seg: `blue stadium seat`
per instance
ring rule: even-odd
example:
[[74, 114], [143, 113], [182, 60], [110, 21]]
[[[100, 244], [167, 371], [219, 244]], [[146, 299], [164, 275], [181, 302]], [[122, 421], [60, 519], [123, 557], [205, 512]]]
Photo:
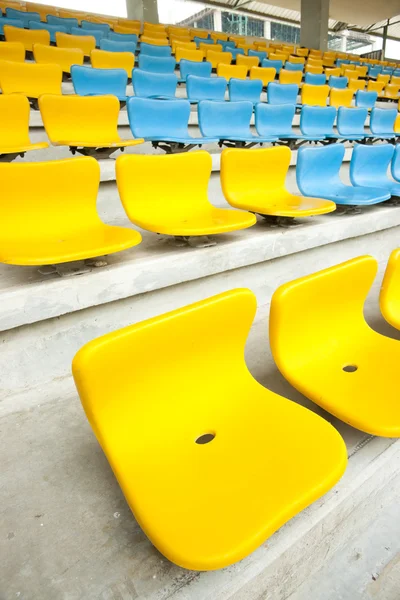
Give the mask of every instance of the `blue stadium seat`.
[[299, 189], [304, 196], [318, 197], [327, 199], [341, 205], [369, 205], [378, 203], [390, 199], [390, 193], [378, 187], [357, 187], [346, 185], [340, 180], [340, 169], [344, 157], [345, 149], [344, 144], [333, 144], [322, 147], [303, 147], [299, 149], [298, 154], [296, 172], [296, 180]]
[[394, 154], [394, 147], [390, 144], [366, 145], [356, 144], [353, 150], [350, 166], [350, 177], [351, 183], [355, 186], [360, 186], [364, 187], [375, 186], [387, 191], [393, 196], [400, 196], [400, 183], [394, 181], [388, 178], [387, 173]]
[[[297, 140], [308, 140], [308, 137], [294, 131], [292, 127], [293, 120], [295, 113], [295, 105], [291, 104], [284, 104], [278, 105], [263, 103], [258, 103], [255, 108], [255, 123], [258, 134], [265, 137], [274, 137], [283, 141], [287, 141], [289, 146], [294, 146]], [[293, 140], [293, 144], [289, 141]]]
[[4, 35], [4, 25], [8, 25], [19, 28], [24, 28], [24, 23], [22, 20], [7, 18], [0, 18], [0, 35]]
[[87, 30], [97, 30], [102, 31], [107, 35], [111, 30], [110, 25], [107, 23], [96, 23], [85, 20], [81, 20], [81, 28]]
[[212, 39], [202, 38], [195, 36], [193, 39], [197, 46], [198, 48], [200, 43], [206, 43], [204, 44], [214, 45], [214, 41]]
[[378, 108], [374, 107], [371, 111], [370, 124], [370, 129], [376, 139], [395, 139], [396, 135], [394, 131], [394, 125], [397, 117], [398, 111], [395, 109]]
[[336, 139], [341, 136], [334, 132], [333, 128], [336, 116], [336, 108], [332, 106], [325, 106], [327, 107], [318, 106], [304, 105], [301, 110], [300, 123], [300, 127], [302, 134], [308, 136], [308, 138], [316, 141], [320, 141], [326, 138]]
[[202, 62], [192, 61], [185, 59], [181, 59], [179, 64], [180, 70], [180, 82], [185, 82], [189, 75], [194, 75], [200, 77], [210, 77], [212, 72], [212, 64], [207, 61]]
[[79, 27], [79, 23], [77, 19], [75, 18], [64, 18], [52, 15], [47, 15], [46, 18], [48, 24], [58, 26], [64, 27], [66, 28], [68, 33], [71, 33], [72, 28], [75, 27]]
[[348, 85], [348, 78], [343, 76], [337, 76], [331, 75], [328, 81], [328, 85], [332, 88], [345, 89]]
[[382, 66], [378, 65], [379, 66], [371, 66], [369, 69], [368, 74], [370, 78], [377, 78], [377, 77], [382, 71]]
[[123, 69], [98, 69], [86, 66], [73, 65], [71, 68], [71, 76], [74, 89], [76, 94], [83, 96], [94, 95], [114, 95], [121, 101], [127, 101], [126, 88], [128, 80], [127, 72]]
[[176, 61], [174, 57], [157, 57], [144, 54], [140, 53], [139, 56], [139, 69], [150, 72], [155, 73], [174, 73], [176, 66]]
[[100, 49], [107, 51], [114, 52], [130, 52], [135, 53], [137, 45], [135, 41], [130, 41], [124, 42], [112, 40], [107, 38], [103, 38], [100, 42]]
[[382, 74], [387, 74], [392, 75], [394, 71], [394, 68], [390, 67], [383, 67], [382, 72]]
[[306, 73], [305, 76], [305, 83], [315, 85], [325, 85], [326, 83], [326, 75], [322, 74]]
[[296, 105], [299, 91], [299, 86], [295, 84], [281, 84], [276, 82], [272, 82], [268, 85], [267, 92], [267, 99], [268, 103], [273, 104], [291, 104]]
[[263, 59], [262, 63], [262, 67], [275, 68], [276, 70], [276, 74], [279, 75], [281, 68], [282, 70], [283, 65], [283, 61], [281, 60], [277, 60]]
[[293, 63], [289, 61], [288, 60], [285, 64], [285, 69], [291, 71], [303, 71], [305, 65], [300, 63]]
[[127, 104], [128, 117], [132, 133], [135, 138], [143, 138], [147, 141], [151, 141], [154, 147], [160, 147], [169, 153], [178, 150], [188, 150], [195, 145], [218, 142], [218, 138], [204, 136], [193, 139], [189, 134], [188, 126], [190, 114], [190, 102], [184, 99], [171, 100], [156, 100], [132, 97]]
[[358, 107], [339, 107], [337, 115], [337, 128], [340, 136], [350, 141], [353, 140], [360, 140], [367, 139], [375, 136], [366, 132], [364, 126], [368, 115], [368, 111], [366, 108]]
[[248, 55], [249, 56], [254, 56], [259, 58], [260, 63], [261, 65], [262, 60], [267, 58], [267, 53], [262, 51], [257, 51], [250, 49], [249, 48]]
[[12, 8], [7, 7], [6, 10], [6, 18], [11, 19], [15, 19], [19, 20], [23, 22], [25, 28], [29, 28], [29, 21], [36, 21], [40, 22], [41, 20], [40, 14], [36, 12], [22, 11]]
[[231, 49], [234, 49], [236, 45], [234, 41], [224, 41], [222, 40], [217, 43], [223, 46], [223, 51], [231, 51]]
[[234, 60], [236, 60], [237, 55], [242, 54], [240, 55], [245, 55], [245, 53], [244, 49], [240, 48], [229, 48], [228, 51], [231, 52], [233, 61]]
[[392, 175], [395, 180], [400, 182], [400, 144], [397, 144], [395, 147], [391, 168]]
[[108, 36], [102, 31], [100, 30], [85, 30], [78, 27], [72, 27], [71, 30], [71, 34], [73, 35], [86, 36], [91, 36], [95, 38], [96, 42], [96, 47], [99, 47], [101, 39]]
[[336, 64], [337, 67], [339, 67], [343, 64], [350, 64], [350, 60], [346, 59], [337, 59]]
[[375, 91], [371, 91], [357, 90], [355, 97], [355, 106], [365, 108], [372, 109], [374, 106], [378, 98], [378, 93]]
[[261, 80], [253, 79], [255, 80], [246, 80], [235, 78], [231, 78], [229, 82], [229, 100], [234, 102], [241, 101], [249, 101], [255, 104], [261, 101], [260, 100], [263, 87], [263, 84]]
[[175, 98], [178, 80], [177, 76], [173, 73], [164, 74], [147, 72], [136, 68], [133, 70], [132, 77], [132, 82], [135, 95], [141, 97], [148, 98], [171, 99]]
[[135, 34], [122, 34], [111, 31], [110, 31], [107, 36], [109, 40], [117, 42], [125, 43], [130, 42], [137, 44], [138, 40], [138, 36]]
[[250, 102], [216, 102], [204, 100], [200, 102], [198, 106], [198, 117], [200, 130], [203, 136], [218, 138], [220, 141], [220, 145], [246, 146], [250, 147], [259, 143], [275, 141], [275, 138], [269, 136], [263, 137], [253, 134], [250, 128], [250, 123], [253, 112], [253, 104]]
[[158, 46], [150, 44], [144, 43], [140, 43], [140, 53], [158, 57], [166, 57], [171, 56], [172, 50], [170, 46]]
[[191, 103], [196, 103], [202, 100], [224, 101], [227, 84], [227, 80], [223, 77], [200, 77], [193, 75], [189, 75], [186, 80], [187, 97]]
[[34, 30], [47, 30], [50, 34], [50, 38], [51, 42], [56, 42], [56, 32], [68, 33], [67, 28], [62, 26], [57, 25], [53, 25], [36, 21], [29, 21], [29, 29]]

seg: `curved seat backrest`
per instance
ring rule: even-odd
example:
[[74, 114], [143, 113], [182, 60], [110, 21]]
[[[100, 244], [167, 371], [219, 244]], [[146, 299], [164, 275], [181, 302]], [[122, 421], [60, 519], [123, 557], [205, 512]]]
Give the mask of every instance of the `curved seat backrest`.
[[288, 84], [295, 84], [299, 86], [301, 84], [302, 78], [303, 75], [301, 71], [289, 71], [283, 68], [282, 68], [279, 73], [279, 83], [287, 85]]
[[62, 73], [61, 66], [54, 64], [18, 63], [7, 61], [0, 61], [0, 86], [4, 94], [22, 93], [31, 98], [37, 98], [43, 93], [61, 94]]
[[65, 18], [52, 15], [47, 15], [47, 23], [51, 25], [59, 26], [64, 27], [66, 28], [68, 33], [72, 33], [71, 32], [72, 27], [78, 27], [79, 23], [77, 19], [75, 18]]
[[189, 62], [194, 62], [198, 63], [203, 61], [205, 55], [204, 51], [200, 50], [195, 50], [183, 47], [184, 46], [177, 46], [175, 54], [176, 61], [180, 63], [181, 61], [185, 60]]
[[91, 51], [96, 48], [96, 39], [91, 35], [87, 36], [83, 36], [68, 34], [57, 32], [56, 35], [56, 41], [57, 47], [68, 48], [78, 48], [82, 50], [86, 56], [90, 56]]
[[326, 83], [326, 75], [324, 74], [320, 74], [306, 73], [305, 76], [305, 83], [315, 85], [325, 85]]
[[229, 82], [229, 97], [230, 101], [250, 101], [254, 103], [260, 102], [263, 85], [261, 81], [256, 79], [250, 80], [246, 80], [231, 78]]
[[220, 77], [225, 77], [228, 81], [232, 78], [247, 79], [247, 72], [248, 68], [244, 65], [231, 65], [220, 63], [217, 67], [217, 75]]
[[86, 20], [82, 20], [81, 23], [81, 28], [84, 29], [89, 30], [102, 31], [107, 35], [110, 31], [111, 30], [110, 25], [106, 23], [92, 22]]
[[27, 97], [21, 94], [0, 94], [0, 114], [6, 115], [2, 122], [0, 130], [0, 153], [1, 147], [24, 146], [30, 144], [29, 133], [30, 105]]
[[8, 7], [6, 10], [6, 18], [13, 19], [18, 19], [24, 23], [24, 27], [29, 28], [29, 21], [36, 21], [40, 22], [41, 18], [40, 14], [36, 12], [26, 11], [22, 11], [12, 8]]
[[[166, 221], [177, 222], [210, 210], [211, 206], [208, 199], [208, 188], [212, 165], [211, 154], [201, 150], [194, 153], [181, 153], [164, 156], [127, 155], [119, 157], [116, 162], [116, 177], [119, 194], [126, 213], [132, 222], [143, 222], [150, 213], [156, 214], [158, 220], [163, 221], [162, 214]], [[153, 177], [156, 172], [158, 177]]]
[[368, 145], [360, 144], [356, 144], [353, 150], [350, 165], [350, 180], [353, 185], [372, 187], [380, 187], [381, 183], [385, 189], [387, 186], [388, 179], [387, 177], [388, 169], [392, 159], [394, 151], [394, 146], [390, 144]]
[[314, 106], [321, 106], [325, 107], [327, 103], [328, 96], [331, 89], [328, 85], [311, 85], [305, 83], [302, 88], [301, 93], [301, 101], [304, 106], [306, 104]]
[[111, 52], [99, 49], [96, 49], [91, 51], [91, 63], [93, 68], [106, 69], [124, 69], [126, 72], [128, 77], [130, 78], [134, 67], [135, 59], [134, 54], [130, 52]]
[[45, 30], [35, 30], [21, 29], [18, 27], [14, 27], [6, 24], [3, 28], [5, 39], [8, 42], [19, 42], [23, 43], [26, 50], [31, 51], [33, 50], [33, 44], [37, 43], [45, 44], [50, 45], [50, 33]]
[[285, 64], [285, 70], [290, 71], [296, 71], [303, 72], [304, 64], [302, 63], [295, 63], [288, 61]]
[[334, 107], [338, 107], [342, 106], [349, 107], [351, 106], [354, 93], [353, 89], [343, 89], [331, 88], [330, 92], [330, 96], [329, 103], [330, 101], [330, 106]]
[[158, 46], [151, 44], [141, 42], [140, 47], [140, 54], [145, 54], [153, 56], [164, 57], [171, 56], [172, 52], [171, 47], [167, 45], [163, 46]]
[[351, 135], [364, 134], [365, 132], [364, 126], [368, 115], [368, 111], [367, 108], [357, 107], [347, 108], [349, 107], [339, 107], [337, 114], [337, 128], [340, 135]]
[[310, 135], [321, 136], [333, 133], [333, 128], [336, 116], [336, 109], [331, 106], [313, 106], [307, 105], [302, 107], [300, 119], [300, 129], [304, 135]]
[[25, 60], [26, 51], [24, 45], [20, 42], [0, 42], [0, 60], [7, 60], [17, 62], [24, 62]]
[[56, 39], [56, 35], [57, 31], [67, 33], [67, 28], [65, 27], [60, 26], [52, 25], [45, 23], [35, 21], [31, 21], [30, 20], [29, 25], [30, 30], [45, 30], [49, 32], [50, 34], [50, 41], [55, 43]]
[[82, 142], [99, 144], [116, 141], [119, 137], [117, 128], [120, 103], [116, 97], [111, 95], [97, 96], [76, 96], [71, 94], [58, 96], [52, 95], [42, 95], [39, 100], [39, 107], [46, 132], [51, 142], [55, 144], [73, 142]]
[[394, 125], [396, 120], [397, 114], [397, 109], [385, 109], [374, 107], [371, 112], [370, 125], [370, 129], [373, 134], [389, 134], [394, 133]]
[[385, 85], [384, 82], [381, 82], [369, 80], [367, 84], [367, 91], [373, 91], [379, 93], [377, 94], [381, 94]]
[[296, 177], [297, 185], [303, 195], [310, 196], [316, 196], [324, 190], [329, 186], [340, 187], [344, 185], [341, 180], [339, 174], [342, 163], [344, 157], [345, 149], [342, 144], [333, 144], [323, 147], [313, 148], [304, 146], [299, 149], [296, 170]]
[[220, 138], [224, 136], [251, 136], [250, 126], [250, 122], [253, 111], [253, 104], [250, 102], [216, 102], [204, 100], [199, 103], [198, 108], [199, 127], [203, 136]]
[[226, 78], [220, 77], [198, 77], [194, 75], [189, 75], [186, 80], [187, 96], [189, 100], [194, 100], [198, 101], [203, 100], [207, 100], [224, 101], [227, 84]]
[[136, 42], [129, 41], [125, 42], [121, 41], [116, 41], [109, 39], [103, 38], [100, 42], [100, 49], [109, 52], [114, 52], [118, 53], [123, 52], [130, 52], [134, 54], [136, 50]]
[[136, 46], [138, 42], [138, 35], [136, 34], [123, 34], [117, 33], [111, 30], [108, 34], [107, 39], [111, 41], [119, 42], [124, 43], [134, 43], [136, 48]]
[[397, 181], [400, 182], [400, 144], [397, 144], [395, 148], [394, 155], [392, 160], [392, 164], [391, 169], [393, 178]]
[[130, 127], [134, 138], [147, 138], [165, 136], [166, 141], [170, 137], [189, 137], [188, 130], [188, 125], [190, 114], [190, 103], [187, 99], [171, 100], [160, 100], [136, 97], [131, 97], [127, 103], [127, 109]]
[[176, 65], [175, 57], [157, 57], [144, 54], [139, 54], [139, 69], [150, 72], [157, 73], [174, 73]]
[[266, 87], [275, 80], [276, 71], [274, 68], [258, 67], [251, 67], [249, 77], [250, 75], [250, 79], [260, 80], [265, 88]]
[[267, 53], [264, 51], [254, 50], [250, 49], [248, 52], [248, 56], [251, 57], [258, 57], [259, 61], [259, 64], [261, 64], [262, 60], [267, 58]]
[[296, 104], [299, 91], [299, 86], [295, 84], [283, 84], [272, 82], [268, 85], [267, 94], [268, 103], [275, 104]]
[[378, 93], [374, 91], [368, 91], [360, 90], [356, 92], [355, 99], [355, 103], [357, 107], [373, 108], [378, 98]]
[[292, 125], [295, 112], [295, 104], [287, 104], [277, 105], [265, 103], [258, 103], [255, 108], [255, 123], [258, 134], [265, 137], [272, 136], [284, 136], [284, 134], [293, 134]]
[[207, 78], [211, 77], [212, 69], [211, 63], [207, 61], [203, 62], [196, 62], [189, 60], [181, 59], [179, 64], [180, 66], [180, 74], [182, 79], [186, 80], [189, 75], [197, 76], [203, 78], [207, 77]]
[[[389, 258], [382, 283], [380, 294], [380, 308], [383, 316], [388, 323], [397, 329], [400, 329], [400, 304], [399, 300], [400, 296], [400, 249], [398, 248], [393, 250]], [[398, 151], [400, 146], [396, 146], [397, 155], [399, 155]]]
[[154, 73], [140, 70], [136, 68], [133, 72], [132, 77], [132, 82], [135, 95], [142, 97], [162, 96], [170, 97], [175, 96], [178, 80], [177, 76], [173, 73]]
[[[24, 27], [24, 22], [21, 20], [16, 19], [0, 18], [0, 34], [4, 35], [4, 26], [7, 25], [21, 29], [25, 28]], [[20, 40], [19, 43], [21, 43]]]
[[71, 69], [71, 75], [75, 93], [82, 96], [89, 95], [99, 95], [103, 94], [107, 95], [111, 94], [120, 97], [125, 96], [128, 77], [125, 69], [100, 69], [84, 66], [74, 66]]
[[337, 76], [331, 75], [328, 81], [328, 84], [331, 88], [344, 89], [347, 87], [348, 83], [348, 78], [343, 76]]
[[262, 63], [262, 67], [275, 68], [277, 73], [278, 75], [280, 71], [283, 67], [283, 62], [284, 61], [280, 60], [263, 59]]
[[96, 209], [97, 196], [100, 179], [100, 166], [94, 158], [83, 157], [44, 162], [0, 163], [0, 174], [3, 193], [0, 203], [0, 215], [2, 239], [12, 239], [13, 243], [30, 240], [39, 244], [47, 240], [63, 239], [64, 236], [71, 236], [101, 222]]
[[65, 73], [70, 73], [72, 65], [83, 65], [84, 59], [84, 54], [82, 50], [73, 48], [60, 48], [53, 46], [38, 44], [34, 44], [33, 49], [33, 53], [36, 63], [47, 64], [58, 64]]
[[89, 37], [93, 37], [95, 39], [95, 43], [97, 47], [99, 47], [101, 39], [105, 38], [106, 37], [106, 33], [101, 30], [85, 30], [80, 28], [72, 27], [71, 30], [71, 34], [75, 36]]
[[251, 56], [243, 55], [239, 54], [236, 58], [236, 64], [239, 65], [244, 65], [248, 67], [248, 69], [249, 69], [254, 66], [259, 66], [260, 62], [258, 56]]

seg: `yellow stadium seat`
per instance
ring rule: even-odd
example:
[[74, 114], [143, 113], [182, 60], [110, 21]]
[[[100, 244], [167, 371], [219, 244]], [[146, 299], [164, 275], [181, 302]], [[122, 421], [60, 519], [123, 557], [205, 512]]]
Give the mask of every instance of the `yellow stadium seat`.
[[0, 94], [0, 114], [3, 116], [0, 131], [0, 155], [2, 160], [9, 160], [19, 155], [23, 156], [26, 151], [44, 149], [50, 145], [46, 142], [41, 142], [32, 144], [29, 138], [30, 105], [28, 99], [23, 94]]
[[87, 155], [102, 151], [105, 157], [119, 148], [123, 148], [143, 143], [142, 139], [121, 140], [118, 131], [118, 120], [120, 105], [118, 98], [114, 96], [80, 96], [71, 94], [62, 96], [44, 95], [39, 99], [39, 106], [46, 132], [52, 144], [59, 146], [69, 146], [72, 151]]
[[248, 50], [253, 49], [251, 50], [255, 50], [255, 47], [253, 43], [249, 44], [246, 42], [238, 42], [237, 44], [237, 48], [244, 50], [246, 56], [248, 54]]
[[364, 304], [377, 272], [377, 262], [372, 256], [362, 256], [283, 285], [273, 294], [270, 316], [270, 343], [274, 359], [283, 376], [299, 391], [322, 408], [353, 427], [373, 435], [387, 437], [400, 437], [400, 406], [398, 390], [398, 367], [400, 360], [400, 343], [376, 332], [366, 323], [363, 312]]
[[232, 78], [247, 79], [247, 71], [248, 69], [246, 65], [227, 65], [220, 63], [217, 68], [217, 75], [221, 77], [225, 77], [228, 81]]
[[324, 57], [323, 60], [323, 65], [324, 67], [333, 68], [335, 67], [336, 62], [335, 58]]
[[176, 47], [175, 56], [177, 62], [180, 62], [181, 59], [184, 59], [196, 62], [202, 62], [206, 53], [202, 50], [189, 49], [179, 45]]
[[297, 48], [296, 51], [297, 56], [306, 57], [308, 56], [309, 52], [310, 51], [306, 48]]
[[347, 463], [347, 453], [343, 439], [332, 425], [311, 411], [265, 388], [253, 378], [245, 362], [245, 343], [256, 312], [256, 296], [248, 289], [235, 289], [108, 334], [85, 345], [74, 358], [72, 368], [74, 378], [84, 410], [96, 436], [104, 451], [134, 516], [149, 539], [167, 559], [186, 569], [205, 571], [223, 568], [243, 558], [253, 551], [286, 522], [329, 490], [343, 474]]
[[232, 60], [232, 54], [229, 52], [215, 51], [211, 49], [206, 51], [206, 61], [210, 62], [212, 66], [215, 70], [220, 63], [227, 64], [231, 64]]
[[254, 43], [255, 49], [259, 51], [266, 51], [268, 47], [266, 41], [256, 41], [255, 39]]
[[135, 57], [132, 52], [112, 52], [96, 49], [92, 50], [90, 55], [92, 67], [104, 69], [124, 69], [130, 79], [132, 76], [132, 71], [134, 67]]
[[321, 85], [303, 84], [301, 91], [301, 103], [316, 106], [326, 106], [329, 93], [331, 89], [328, 85]]
[[277, 49], [281, 49], [282, 45], [280, 42], [276, 42], [270, 41], [269, 46], [271, 48], [276, 50]]
[[388, 323], [397, 329], [400, 329], [400, 249], [395, 249], [390, 255], [384, 276], [380, 292], [380, 307], [383, 316]]
[[323, 72], [323, 68], [324, 67], [311, 64], [306, 64], [305, 67], [305, 73], [320, 74], [324, 73]]
[[339, 77], [341, 74], [341, 70], [338, 66], [337, 68], [329, 68], [325, 69], [325, 74], [328, 81], [330, 76], [334, 76]]
[[205, 54], [208, 50], [212, 50], [215, 52], [222, 52], [223, 50], [223, 46], [220, 44], [213, 44], [213, 45], [205, 43], [200, 42], [199, 45], [199, 49], [202, 50]]
[[389, 83], [391, 76], [387, 74], [378, 74], [376, 81], [380, 83], [384, 83], [384, 85], [387, 85]]
[[379, 81], [375, 81], [369, 80], [367, 84], [367, 91], [376, 91], [378, 94], [379, 96], [382, 92], [384, 87], [385, 87], [385, 83], [383, 81], [377, 82]]
[[168, 46], [169, 42], [167, 38], [156, 38], [152, 36], [151, 37], [148, 35], [146, 36], [142, 34], [140, 38], [140, 42], [152, 45], [159, 46]]
[[301, 82], [302, 82], [303, 72], [301, 71], [291, 71], [289, 70], [281, 69], [279, 75], [279, 83], [284, 84], [296, 84], [300, 86]]
[[152, 31], [165, 33], [166, 31], [166, 25], [158, 23], [157, 24], [145, 21], [144, 21], [143, 25], [143, 29], [146, 30]]
[[82, 20], [86, 19], [88, 15], [84, 12], [65, 9], [58, 8], [58, 16], [64, 18], [76, 18], [80, 24]]
[[329, 105], [337, 108], [341, 106], [346, 107], [351, 107], [354, 93], [353, 89], [347, 88], [343, 89], [337, 88], [331, 88], [330, 95], [330, 100]]
[[141, 21], [139, 20], [129, 20], [131, 19], [118, 18], [117, 21], [119, 26], [134, 28], [141, 28]]
[[167, 35], [165, 31], [160, 31], [149, 29], [144, 29], [143, 32], [142, 36], [146, 36], [154, 38], [163, 40], [167, 40], [168, 39]]
[[295, 46], [293, 45], [286, 45], [286, 44], [282, 46], [282, 51], [285, 53], [289, 54], [293, 54], [295, 51]]
[[35, 100], [42, 94], [61, 94], [62, 72], [60, 65], [50, 64], [39, 64], [27, 62], [23, 63], [7, 61], [0, 61], [0, 84], [3, 94], [8, 94], [21, 93], [33, 100], [33, 104], [36, 108]]
[[77, 48], [61, 48], [39, 44], [34, 44], [33, 51], [33, 55], [36, 63], [43, 64], [55, 64], [60, 66], [63, 72], [70, 73], [72, 65], [83, 65], [84, 61], [84, 54], [82, 50]]
[[310, 49], [309, 52], [308, 56], [311, 57], [319, 59], [322, 59], [323, 54], [322, 50], [312, 49]]
[[46, 6], [42, 4], [38, 4], [29, 2], [30, 3], [26, 3], [26, 7], [29, 12], [35, 12], [39, 13], [42, 22], [46, 21], [46, 18], [48, 14], [52, 15], [57, 16], [57, 9], [54, 7], [50, 6]]
[[167, 30], [169, 35], [172, 36], [186, 37], [190, 38], [190, 32], [188, 28], [176, 26], [169, 26]]
[[175, 54], [178, 47], [193, 51], [197, 50], [197, 47], [195, 42], [186, 42], [173, 38], [171, 41], [172, 53]]
[[276, 51], [278, 52], [270, 53], [269, 54], [268, 58], [271, 60], [281, 60], [284, 65], [287, 60], [288, 60], [290, 55], [283, 53]]
[[322, 67], [323, 65], [323, 60], [309, 55], [308, 59], [306, 64], [310, 66]]
[[[162, 156], [128, 155], [118, 157], [116, 163], [117, 186], [122, 203], [130, 220], [142, 228], [157, 233], [180, 237], [205, 236], [248, 228], [256, 223], [256, 217], [247, 212], [216, 208], [209, 202], [207, 193], [212, 163], [210, 154], [201, 150], [196, 152], [175, 154]], [[157, 172], [157, 178], [153, 177]]]
[[89, 57], [92, 50], [96, 49], [96, 41], [94, 37], [89, 35], [82, 36], [78, 35], [67, 34], [60, 32], [56, 32], [56, 43], [57, 47], [62, 48], [76, 48], [81, 50], [84, 54], [84, 55]]
[[381, 93], [381, 97], [388, 99], [395, 100], [400, 100], [400, 84], [386, 84], [382, 94]]
[[0, 163], [0, 176], [2, 184], [2, 199], [0, 207], [0, 262], [15, 265], [51, 265], [101, 256], [136, 246], [141, 240], [140, 234], [132, 229], [106, 225], [100, 220], [96, 208], [97, 193], [100, 181], [100, 168], [97, 161], [90, 157], [76, 158], [43, 162]]
[[0, 60], [7, 60], [15, 62], [25, 62], [25, 56], [26, 52], [24, 44], [20, 42], [0, 42]]
[[364, 78], [367, 76], [368, 68], [367, 66], [360, 66], [356, 65], [355, 67], [355, 71], [358, 72], [359, 76], [360, 77]]
[[276, 73], [276, 68], [258, 67], [251, 67], [250, 72], [250, 79], [258, 79], [262, 81], [263, 87], [267, 87], [270, 82], [274, 81]]
[[211, 32], [211, 34], [210, 35], [212, 40], [216, 43], [218, 43], [218, 41], [227, 41], [228, 39], [228, 34], [220, 32]]
[[348, 89], [353, 91], [354, 92], [365, 89], [366, 81], [362, 79], [349, 79], [348, 84]]
[[305, 57], [301, 57], [293, 55], [290, 55], [288, 60], [289, 60], [290, 63], [299, 64], [305, 64]]
[[248, 74], [251, 68], [254, 67], [258, 67], [260, 61], [258, 57], [256, 56], [249, 56], [238, 54], [236, 58], [236, 65], [241, 66], [246, 66], [247, 68], [247, 74]]
[[50, 45], [50, 33], [46, 30], [33, 30], [23, 29], [16, 27], [8, 25], [4, 25], [3, 29], [4, 31], [5, 40], [8, 42], [17, 42], [22, 43], [27, 51], [33, 51], [33, 44], [38, 43], [43, 44]]
[[190, 34], [192, 39], [196, 38], [194, 37], [206, 39], [208, 38], [208, 31], [201, 30], [197, 29], [190, 29]]
[[221, 158], [221, 169], [220, 173], [223, 192], [226, 199], [233, 207], [245, 210], [265, 216], [300, 218], [333, 212], [336, 208], [335, 202], [317, 198], [305, 197], [292, 194], [286, 189], [285, 182], [291, 159], [291, 150], [285, 146], [277, 146], [272, 148], [250, 150], [229, 148], [223, 150]]
[[356, 74], [355, 67], [355, 65], [349, 64], [341, 64], [340, 68], [341, 70], [341, 76], [345, 76], [346, 71], [351, 71], [355, 72], [352, 74]]
[[345, 69], [344, 72], [344, 76], [348, 78], [349, 82], [351, 80], [357, 80], [359, 77], [359, 72], [354, 69]]
[[115, 33], [128, 34], [134, 34], [139, 35], [140, 33], [140, 23], [139, 26], [131, 26], [115, 25], [114, 27], [114, 31]]
[[390, 82], [391, 84], [400, 85], [400, 76], [395, 76], [393, 74], [390, 80]]

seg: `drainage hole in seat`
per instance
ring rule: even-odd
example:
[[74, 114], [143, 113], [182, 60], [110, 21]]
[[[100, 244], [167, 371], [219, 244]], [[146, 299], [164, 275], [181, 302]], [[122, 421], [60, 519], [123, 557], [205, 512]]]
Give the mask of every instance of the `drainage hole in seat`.
[[343, 367], [343, 371], [350, 373], [352, 373], [358, 370], [358, 367], [355, 365], [347, 365]]
[[213, 433], [207, 433], [198, 437], [195, 441], [198, 444], [202, 445], [210, 443], [215, 437], [215, 434]]

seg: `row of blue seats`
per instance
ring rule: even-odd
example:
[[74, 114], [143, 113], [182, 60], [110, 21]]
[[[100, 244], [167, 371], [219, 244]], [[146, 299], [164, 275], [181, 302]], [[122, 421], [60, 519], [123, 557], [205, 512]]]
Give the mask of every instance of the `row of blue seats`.
[[[368, 114], [366, 109], [341, 107], [338, 111], [333, 107], [304, 106], [301, 111], [299, 133], [291, 127], [296, 108], [292, 105], [274, 105], [259, 103], [255, 105], [255, 134], [251, 129], [251, 121], [253, 114], [253, 104], [249, 102], [228, 103], [203, 100], [198, 105], [198, 121], [201, 137], [194, 138], [190, 136], [188, 127], [191, 111], [190, 104], [186, 99], [174, 100], [158, 100], [133, 97], [126, 102], [131, 132], [135, 138], [142, 138], [169, 151], [177, 145], [181, 148], [217, 142], [221, 145], [249, 147], [264, 143], [286, 143], [290, 145], [311, 142], [331, 143], [337, 141], [359, 141], [363, 142], [381, 139], [395, 141], [398, 136], [394, 131], [393, 111], [385, 109], [373, 109], [370, 121], [370, 132], [365, 132], [364, 125]], [[334, 130], [334, 124], [337, 116], [337, 131]]]
[[[261, 80], [247, 80], [232, 78], [228, 83], [224, 77], [205, 77], [193, 75], [189, 64], [185, 72], [187, 97], [193, 104], [203, 100], [223, 100], [228, 86], [231, 100], [236, 101], [246, 100], [255, 103], [260, 102], [263, 86]], [[126, 101], [128, 97], [126, 91], [129, 77], [124, 69], [97, 69], [87, 66], [74, 65], [71, 69], [71, 75], [75, 93], [79, 95], [100, 95], [109, 94], [117, 96], [121, 101]], [[176, 73], [156, 73], [136, 67], [132, 72], [132, 84], [135, 95], [141, 97], [167, 99], [175, 98], [179, 81]], [[268, 85], [267, 92], [267, 102], [271, 104], [290, 104], [297, 105], [299, 92], [299, 86], [295, 84], [281, 84], [277, 82], [273, 82]], [[355, 106], [366, 108], [373, 108], [378, 98], [377, 92], [370, 92], [358, 90], [355, 96]], [[147, 66], [145, 59], [141, 66]]]

